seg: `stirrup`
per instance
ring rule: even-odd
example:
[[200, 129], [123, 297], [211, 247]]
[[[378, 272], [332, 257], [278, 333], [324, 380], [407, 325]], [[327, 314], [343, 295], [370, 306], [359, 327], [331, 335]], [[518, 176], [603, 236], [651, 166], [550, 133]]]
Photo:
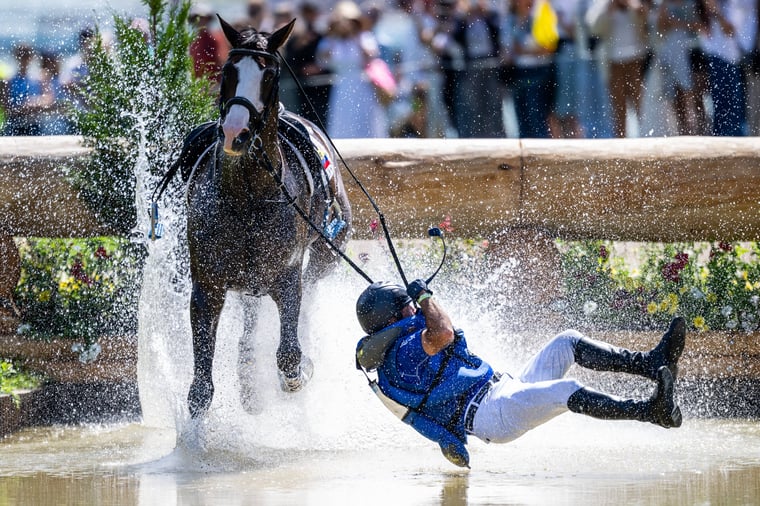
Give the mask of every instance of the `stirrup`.
[[278, 371], [278, 375], [280, 380], [280, 386], [283, 391], [289, 393], [294, 393], [299, 391], [306, 385], [313, 375], [313, 364], [311, 360], [304, 355], [303, 356], [294, 376], [287, 375], [281, 371]]

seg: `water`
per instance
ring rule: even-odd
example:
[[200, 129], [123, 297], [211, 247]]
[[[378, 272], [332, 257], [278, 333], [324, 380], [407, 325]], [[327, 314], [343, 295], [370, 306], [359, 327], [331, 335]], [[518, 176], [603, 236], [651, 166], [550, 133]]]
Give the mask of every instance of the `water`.
[[[218, 426], [228, 441], [239, 441], [205, 455], [174, 448], [174, 432], [135, 424], [120, 426], [34, 429], [19, 433], [0, 444], [4, 456], [0, 468], [0, 504], [51, 504], [185, 505], [254, 504], [283, 505], [364, 504], [368, 505], [593, 504], [658, 504], [681, 505], [708, 504], [755, 504], [760, 494], [760, 432], [755, 422], [716, 420], [687, 420], [682, 429], [667, 431], [626, 422], [606, 423], [565, 414], [514, 443], [500, 446], [471, 442], [473, 470], [456, 469], [429, 446], [414, 438], [406, 449], [399, 446], [411, 430], [398, 423], [387, 425], [377, 419], [379, 440], [374, 444], [346, 440], [344, 446], [327, 449], [314, 444], [299, 448], [256, 443], [242, 444], [234, 428]], [[352, 417], [369, 421], [371, 413], [355, 412]]]
[[[185, 400], [191, 379], [192, 359], [188, 309], [189, 291], [181, 237], [182, 209], [164, 208], [165, 238], [150, 243], [140, 307], [138, 376], [144, 417], [141, 422], [120, 425], [36, 428], [23, 431], [0, 441], [0, 505], [107, 504], [148, 506], [242, 504], [292, 505], [355, 504], [369, 505], [592, 504], [755, 504], [760, 493], [760, 428], [756, 421], [687, 418], [682, 428], [669, 430], [633, 422], [605, 422], [567, 413], [507, 445], [489, 445], [470, 439], [471, 471], [450, 465], [435, 446], [398, 421], [374, 397], [354, 362], [354, 346], [361, 333], [353, 313], [354, 302], [366, 283], [343, 264], [305, 299], [300, 328], [304, 350], [315, 362], [315, 375], [306, 389], [293, 395], [279, 391], [275, 355], [279, 325], [273, 302], [263, 298], [259, 319], [252, 331], [254, 361], [248, 372], [256, 391], [253, 413], [243, 410], [238, 397], [242, 388], [237, 374], [238, 342], [243, 333], [242, 298], [230, 297], [222, 315], [215, 364], [216, 394], [208, 414], [199, 420], [189, 419]], [[501, 331], [499, 318], [490, 305], [467, 294], [447, 295], [439, 295], [457, 323], [466, 330], [471, 347], [500, 370], [512, 371], [549, 335], [540, 329], [530, 341]], [[348, 246], [352, 259], [369, 252], [368, 272], [374, 279], [394, 279], [388, 256], [379, 244], [353, 242]], [[144, 207], [151, 182], [145, 175], [145, 152], [138, 162], [138, 206]], [[413, 276], [432, 272], [432, 265], [407, 273]], [[148, 231], [144, 221], [136, 231]]]
[[[118, 425], [27, 429], [0, 442], [0, 504], [242, 505], [247, 504], [287, 505], [360, 504], [366, 505], [595, 504], [755, 504], [760, 492], [760, 427], [754, 420], [687, 419], [682, 428], [669, 430], [633, 422], [605, 422], [567, 413], [507, 445], [489, 445], [470, 439], [471, 470], [456, 468], [443, 458], [435, 445], [418, 436], [383, 408], [354, 367], [353, 349], [360, 330], [353, 317], [353, 302], [365, 283], [343, 267], [325, 280], [305, 303], [301, 327], [305, 351], [314, 359], [316, 370], [312, 382], [301, 392], [287, 395], [279, 390], [275, 362], [277, 327], [274, 304], [265, 298], [255, 334], [255, 364], [251, 371], [258, 391], [257, 411], [250, 415], [241, 408], [238, 398], [240, 387], [236, 371], [237, 341], [243, 331], [240, 300], [232, 297], [223, 314], [215, 364], [216, 395], [207, 416], [194, 422], [188, 418], [184, 401], [190, 380], [191, 358], [185, 287], [165, 280], [177, 276], [162, 253], [177, 246], [163, 240], [153, 243], [141, 309], [140, 350], [140, 387], [145, 415], [143, 422]], [[513, 369], [535, 345], [511, 342], [509, 336], [502, 336], [486, 312], [474, 313], [466, 302], [449, 301], [455, 320], [468, 330], [472, 347], [503, 370]], [[376, 256], [370, 272], [377, 275], [390, 267]], [[367, 245], [352, 243], [349, 248], [353, 256]]]

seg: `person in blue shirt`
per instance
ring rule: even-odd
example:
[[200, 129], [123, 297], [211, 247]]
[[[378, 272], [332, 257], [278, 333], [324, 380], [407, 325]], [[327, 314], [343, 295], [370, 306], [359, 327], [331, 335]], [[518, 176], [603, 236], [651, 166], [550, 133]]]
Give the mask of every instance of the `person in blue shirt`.
[[[507, 443], [568, 410], [604, 420], [634, 420], [653, 423], [665, 428], [680, 427], [682, 415], [674, 397], [674, 386], [678, 361], [685, 345], [685, 320], [677, 316], [654, 349], [644, 352], [632, 351], [591, 339], [573, 330], [564, 331], [553, 338], [536, 353], [516, 376], [496, 373], [489, 364], [469, 351], [463, 331], [454, 328], [450, 318], [423, 280], [414, 280], [407, 288], [387, 282], [374, 282], [357, 298], [356, 313], [361, 327], [367, 334], [357, 345], [357, 367], [366, 373], [376, 371], [378, 380], [369, 382], [386, 406], [425, 437], [438, 443], [444, 455], [456, 465], [469, 467], [469, 455], [465, 446], [469, 434], [486, 442]], [[657, 386], [648, 400], [624, 399], [594, 390], [573, 379], [563, 377], [573, 363], [589, 369], [630, 373], [654, 380]]]
[[18, 67], [16, 74], [8, 82], [8, 90], [7, 115], [4, 135], [19, 136], [40, 135], [40, 128], [38, 115], [39, 109], [37, 102], [43, 91], [41, 82], [30, 75], [30, 69], [36, 54], [33, 48], [26, 44], [18, 44], [13, 49], [13, 55]]

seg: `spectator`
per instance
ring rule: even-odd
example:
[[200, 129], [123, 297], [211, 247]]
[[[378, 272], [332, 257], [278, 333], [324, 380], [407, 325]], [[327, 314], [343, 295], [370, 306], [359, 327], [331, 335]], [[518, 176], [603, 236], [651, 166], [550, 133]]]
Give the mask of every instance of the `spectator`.
[[67, 99], [71, 102], [75, 109], [82, 110], [86, 107], [88, 94], [85, 88], [91, 65], [98, 43], [98, 38], [95, 32], [89, 28], [85, 28], [80, 31], [78, 39], [79, 54], [76, 57], [70, 78], [65, 85], [65, 92]]
[[548, 138], [550, 133], [549, 128], [549, 119], [554, 101], [554, 72], [552, 51], [538, 44], [532, 33], [534, 20], [535, 4], [534, 0], [514, 0], [511, 7], [508, 24], [511, 42], [507, 46], [511, 48], [514, 66], [513, 85], [513, 94], [519, 132], [519, 136], [525, 138]]
[[662, 94], [672, 105], [676, 118], [679, 135], [696, 135], [698, 131], [696, 97], [691, 67], [691, 53], [696, 41], [698, 22], [696, 4], [694, 0], [663, 0], [657, 9], [656, 20], [657, 31], [660, 36], [660, 42], [656, 47], [656, 61], [662, 77]]
[[569, 138], [577, 138], [584, 137], [580, 122], [580, 108], [583, 103], [581, 96], [581, 87], [583, 83], [581, 74], [584, 70], [579, 37], [579, 25], [581, 21], [581, 0], [553, 0], [552, 4], [557, 16], [557, 24], [559, 40], [555, 58], [557, 86], [552, 118], [552, 137]]
[[634, 112], [638, 124], [640, 116], [644, 77], [649, 54], [648, 39], [648, 30], [649, 0], [596, 0], [589, 11], [590, 23], [605, 44], [609, 68], [608, 86], [612, 108], [614, 134], [618, 137], [632, 136], [633, 132], [627, 130], [627, 119], [629, 103]]
[[261, 32], [272, 32], [272, 21], [269, 15], [268, 8], [266, 0], [249, 0], [247, 7], [247, 19], [241, 24], [241, 28], [247, 28], [251, 27]]
[[700, 26], [700, 44], [707, 58], [707, 69], [709, 88], [713, 104], [713, 134], [719, 136], [740, 136], [746, 134], [746, 88], [742, 73], [741, 64], [744, 55], [750, 53], [757, 31], [757, 12], [755, 0], [703, 0], [706, 22]]
[[498, 12], [490, 8], [488, 0], [476, 0], [463, 10], [457, 21], [453, 37], [464, 48], [465, 64], [465, 77], [461, 83], [460, 98], [464, 104], [459, 132], [461, 137], [488, 137], [497, 138], [505, 136], [504, 124], [501, 104], [503, 87], [500, 81], [501, 58], [500, 23]]
[[592, 4], [593, 0], [580, 0], [579, 5], [581, 19], [576, 27], [576, 48], [579, 57], [577, 61], [581, 68], [578, 74], [581, 103], [579, 107], [580, 119], [585, 138], [608, 138], [613, 137], [613, 131], [610, 98], [603, 66], [603, 45], [599, 43], [599, 39], [591, 30], [587, 22], [586, 15]]
[[193, 61], [193, 73], [196, 78], [204, 76], [215, 83], [219, 82], [221, 75], [221, 68], [224, 62], [220, 55], [221, 37], [217, 36], [211, 27], [214, 21], [210, 7], [205, 4], [195, 4], [189, 13], [189, 21], [197, 31], [197, 35], [190, 45], [189, 51]]
[[[404, 129], [415, 122], [423, 130], [415, 134], [425, 137], [442, 136], [445, 130], [443, 111], [439, 93], [441, 81], [436, 55], [423, 40], [424, 34], [435, 26], [436, 22], [432, 14], [419, 2], [412, 0], [395, 0], [395, 7], [384, 10], [375, 28], [381, 49], [392, 51], [392, 57], [388, 58], [393, 64], [399, 87], [399, 100], [395, 101], [392, 108], [392, 130]], [[426, 117], [425, 125], [418, 122], [422, 116]]]
[[464, 72], [464, 49], [453, 37], [456, 20], [456, 0], [437, 0], [435, 14], [436, 24], [422, 31], [421, 40], [432, 49], [437, 56], [441, 70], [442, 79], [440, 89], [440, 95], [444, 108], [448, 128], [452, 129], [455, 136], [461, 136], [460, 131], [461, 106], [459, 90]]
[[17, 44], [13, 50], [13, 55], [17, 65], [17, 73], [8, 81], [8, 92], [7, 115], [4, 135], [19, 136], [40, 135], [40, 129], [38, 113], [39, 109], [35, 100], [42, 95], [42, 87], [41, 82], [30, 75], [30, 69], [35, 57], [35, 51], [31, 46], [24, 44]]
[[327, 121], [329, 99], [331, 87], [331, 75], [329, 71], [317, 57], [317, 49], [324, 36], [318, 24], [321, 14], [319, 5], [311, 1], [305, 1], [300, 8], [300, 18], [295, 30], [287, 44], [285, 54], [296, 76], [303, 88], [305, 96], [299, 94], [294, 109], [297, 113], [316, 123]]
[[[294, 110], [298, 107], [299, 101], [299, 92], [293, 75], [283, 65], [283, 70], [280, 75], [280, 100], [288, 110]], [[272, 11], [272, 32], [284, 26], [296, 18], [293, 5], [289, 2], [285, 1], [275, 5]], [[284, 45], [279, 51], [287, 63], [291, 60], [288, 54], [288, 45]]]
[[335, 74], [329, 102], [327, 129], [330, 135], [335, 138], [352, 138], [387, 137], [387, 123], [384, 110], [376, 94], [374, 87], [365, 74], [365, 68], [371, 59], [379, 57], [379, 46], [373, 34], [365, 28], [359, 8], [353, 1], [345, 0], [338, 3], [333, 10], [327, 35], [319, 44], [317, 56]]
[[74, 132], [73, 125], [66, 112], [67, 104], [60, 71], [61, 65], [59, 56], [52, 53], [42, 53], [41, 58], [41, 83], [42, 93], [33, 99], [33, 103], [39, 110], [39, 116], [38, 121], [41, 135], [68, 135]]

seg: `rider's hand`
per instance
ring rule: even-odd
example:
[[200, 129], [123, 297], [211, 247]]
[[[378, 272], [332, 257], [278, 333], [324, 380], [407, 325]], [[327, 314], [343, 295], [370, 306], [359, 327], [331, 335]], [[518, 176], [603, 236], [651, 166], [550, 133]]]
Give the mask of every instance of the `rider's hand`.
[[422, 279], [418, 279], [411, 282], [407, 287], [407, 294], [416, 302], [420, 302], [419, 298], [425, 294], [432, 295], [433, 293], [427, 286], [426, 282]]

